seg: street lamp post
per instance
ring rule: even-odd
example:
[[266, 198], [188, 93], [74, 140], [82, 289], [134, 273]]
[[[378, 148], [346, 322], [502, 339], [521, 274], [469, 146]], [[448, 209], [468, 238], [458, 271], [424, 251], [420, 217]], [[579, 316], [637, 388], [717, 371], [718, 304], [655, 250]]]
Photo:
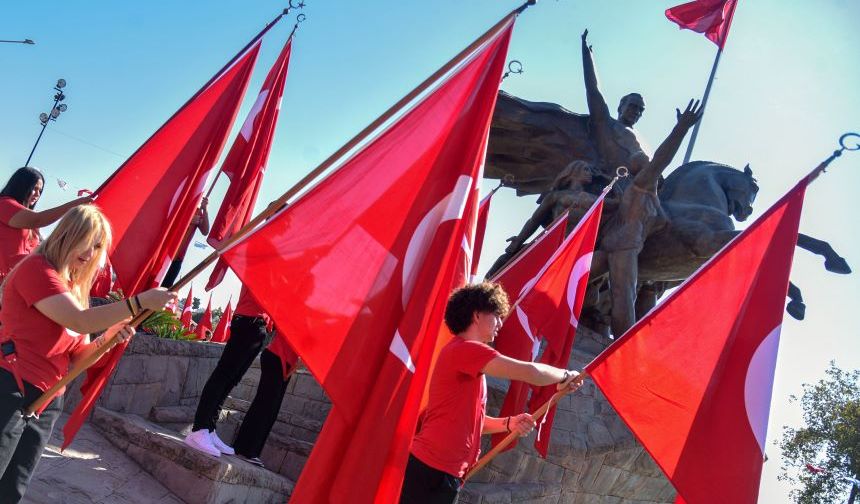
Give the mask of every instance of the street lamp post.
[[61, 113], [67, 110], [67, 105], [58, 103], [66, 98], [62, 90], [66, 85], [66, 81], [63, 79], [59, 79], [54, 89], [56, 92], [53, 99], [55, 100], [50, 113], [41, 113], [39, 117], [42, 127], [42, 128], [24, 166], [29, 166], [30, 161], [49, 122], [57, 119]]

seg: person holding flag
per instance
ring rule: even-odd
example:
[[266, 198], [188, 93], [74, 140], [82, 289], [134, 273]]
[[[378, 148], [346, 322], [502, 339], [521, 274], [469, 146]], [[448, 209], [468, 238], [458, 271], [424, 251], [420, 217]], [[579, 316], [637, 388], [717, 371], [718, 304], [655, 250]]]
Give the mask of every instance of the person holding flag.
[[[19, 262], [4, 280], [0, 313], [0, 346], [3, 356], [0, 360], [0, 503], [16, 503], [22, 498], [56, 421], [62, 411], [63, 388], [38, 415], [25, 417], [22, 413], [38, 398], [63, 378], [71, 364], [86, 358], [115, 338], [124, 343], [134, 334], [134, 329], [128, 325], [129, 319], [144, 310], [158, 310], [177, 297], [163, 288], [151, 289], [125, 300], [89, 308], [90, 289], [102, 258], [110, 246], [111, 236], [110, 226], [104, 215], [94, 205], [81, 205], [68, 211], [52, 234], [31, 254]], [[105, 334], [91, 341], [88, 334], [106, 330]]]
[[177, 278], [189, 246], [194, 235], [198, 229], [203, 236], [207, 236], [210, 230], [210, 224], [207, 209], [208, 198], [203, 197], [199, 206], [195, 213], [187, 230], [176, 252], [175, 257], [169, 267], [161, 284], [162, 287], [171, 287]]
[[[221, 454], [233, 455], [237, 454], [252, 464], [263, 466], [260, 456], [265, 442], [274, 424], [289, 382], [289, 369], [296, 366], [296, 359], [285, 363], [278, 354], [266, 348], [274, 336], [269, 315], [264, 311], [251, 293], [243, 286], [230, 326], [231, 336], [227, 342], [216, 366], [203, 388], [196, 411], [192, 431], [185, 437], [185, 444], [197, 450], [219, 458]], [[237, 433], [233, 448], [217, 437], [216, 424], [222, 405], [231, 391], [240, 381], [259, 354], [261, 373], [257, 393]]]
[[31, 167], [23, 167], [16, 170], [0, 192], [0, 281], [24, 257], [37, 247], [41, 239], [38, 233], [38, 228], [57, 222], [70, 208], [93, 201], [90, 196], [81, 197], [59, 206], [39, 212], [33, 210], [40, 198], [44, 187], [44, 178], [40, 171]]
[[539, 363], [522, 361], [503, 356], [490, 346], [496, 336], [509, 309], [508, 296], [500, 285], [488, 282], [460, 287], [448, 299], [444, 316], [445, 324], [455, 336], [440, 352], [432, 377], [427, 408], [422, 414], [413, 442], [400, 497], [400, 504], [456, 502], [463, 477], [480, 455], [480, 435], [512, 431], [524, 437], [535, 428], [535, 420], [527, 413], [501, 418], [490, 417], [485, 414], [487, 391], [485, 375], [521, 381], [540, 386], [557, 384], [558, 390], [575, 391], [581, 384], [578, 372], [562, 369]]

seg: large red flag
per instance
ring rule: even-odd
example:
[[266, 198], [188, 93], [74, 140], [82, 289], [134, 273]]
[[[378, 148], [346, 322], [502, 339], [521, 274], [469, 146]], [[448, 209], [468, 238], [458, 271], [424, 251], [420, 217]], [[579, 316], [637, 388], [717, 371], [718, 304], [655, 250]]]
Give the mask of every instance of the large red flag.
[[695, 504], [757, 502], [782, 315], [807, 180], [802, 181], [666, 299], [585, 368], [597, 385], [674, 485], [682, 499]]
[[[553, 255], [565, 238], [564, 234], [568, 220], [566, 215], [558, 219], [521, 254], [515, 258], [492, 279], [503, 286], [513, 304], [534, 284], [541, 270]], [[540, 341], [536, 335], [532, 334], [527, 314], [517, 306], [505, 321], [494, 342], [495, 349], [505, 355], [519, 360], [532, 361], [537, 359]], [[525, 411], [530, 389], [524, 382], [512, 381], [501, 407], [500, 416], [516, 415]], [[496, 445], [506, 437], [506, 433], [492, 435], [492, 445]], [[511, 442], [510, 450], [516, 444]]]
[[193, 291], [193, 287], [189, 287], [189, 291], [182, 309], [182, 313], [180, 317], [180, 321], [183, 327], [190, 330], [192, 319]]
[[396, 502], [432, 350], [442, 320], [435, 308], [440, 289], [449, 288], [457, 250], [462, 245], [464, 208], [480, 174], [490, 124], [513, 22], [512, 18], [496, 35], [433, 91], [319, 184], [222, 256], [273, 318], [277, 326], [328, 393], [334, 406], [291, 498], [294, 502]]
[[[593, 205], [542, 270], [536, 282], [523, 298], [518, 308], [527, 314], [530, 333], [547, 342], [540, 359], [542, 363], [561, 368], [567, 368], [588, 282], [594, 248], [602, 213], [603, 203], [607, 188]], [[542, 456], [546, 457], [556, 408], [552, 407], [540, 421], [535, 447]], [[555, 385], [534, 388], [529, 404], [530, 411], [536, 411], [556, 393]]]
[[[236, 115], [259, 51], [259, 44], [255, 44], [247, 53], [172, 117], [120, 167], [97, 192], [96, 202], [111, 223], [113, 239], [109, 258], [120, 283], [128, 296], [158, 284], [163, 276], [183, 238], [199, 205], [206, 177], [219, 156]], [[71, 442], [102, 390], [125, 349], [126, 343], [117, 345], [95, 365], [87, 370], [87, 377], [81, 387], [83, 397], [65, 425], [63, 449]]]
[[211, 342], [220, 343], [226, 343], [229, 337], [230, 325], [233, 312], [232, 306], [229, 300], [228, 303], [222, 314], [210, 340]]
[[696, 0], [667, 9], [665, 14], [669, 20], [675, 22], [682, 29], [687, 29], [703, 34], [722, 50], [725, 45], [736, 6], [738, 0]]
[[[269, 72], [260, 92], [230, 150], [222, 166], [222, 171], [231, 181], [218, 213], [213, 222], [207, 241], [212, 246], [217, 249], [222, 248], [225, 240], [250, 221], [262, 182], [276, 126], [287, 75], [292, 44], [290, 36]], [[223, 280], [227, 267], [223, 261], [219, 260], [210, 276], [206, 290], [211, 290]]]
[[208, 302], [207, 306], [200, 320], [197, 325], [196, 330], [197, 340], [206, 340], [206, 331], [212, 331], [212, 320], [211, 303], [212, 297], [210, 293], [210, 298]]

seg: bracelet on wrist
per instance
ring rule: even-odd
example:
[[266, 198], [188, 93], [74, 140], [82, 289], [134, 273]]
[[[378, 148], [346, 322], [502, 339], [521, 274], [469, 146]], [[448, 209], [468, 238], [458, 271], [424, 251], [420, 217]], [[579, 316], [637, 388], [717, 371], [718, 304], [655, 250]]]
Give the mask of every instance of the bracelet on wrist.
[[143, 311], [143, 308], [141, 304], [137, 295], [136, 294], [133, 298], [137, 307], [138, 312]]
[[128, 309], [133, 317], [136, 316], [136, 313], [130, 299], [126, 298], [125, 301], [128, 308]]
[[512, 432], [510, 426], [510, 424], [511, 416], [510, 416], [506, 418], [506, 421], [505, 426], [508, 433]]
[[558, 383], [563, 383], [569, 380], [571, 376], [571, 373], [567, 370], [565, 370], [564, 373], [562, 380]]

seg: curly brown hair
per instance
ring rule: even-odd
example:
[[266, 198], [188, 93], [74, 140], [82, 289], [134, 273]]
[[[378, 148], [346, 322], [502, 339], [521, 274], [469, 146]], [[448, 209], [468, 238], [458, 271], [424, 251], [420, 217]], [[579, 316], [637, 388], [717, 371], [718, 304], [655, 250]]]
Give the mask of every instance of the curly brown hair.
[[472, 323], [473, 314], [477, 312], [486, 313], [493, 313], [501, 317], [505, 317], [509, 310], [508, 296], [500, 284], [489, 282], [484, 282], [477, 284], [471, 284], [454, 290], [450, 296], [447, 303], [444, 318], [446, 325], [453, 334], [463, 333]]

